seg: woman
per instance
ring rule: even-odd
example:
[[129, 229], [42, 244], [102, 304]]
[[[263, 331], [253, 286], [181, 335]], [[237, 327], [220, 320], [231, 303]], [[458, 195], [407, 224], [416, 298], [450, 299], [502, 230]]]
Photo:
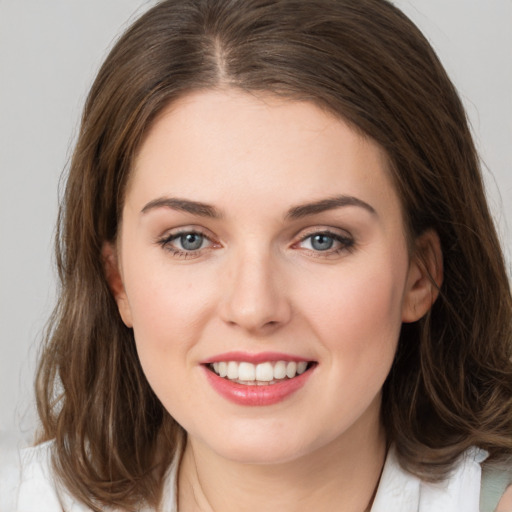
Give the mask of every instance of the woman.
[[507, 462], [512, 450], [511, 297], [501, 251], [484, 196], [476, 153], [458, 96], [426, 40], [402, 13], [384, 0], [292, 1], [187, 0], [162, 2], [139, 19], [117, 43], [98, 74], [87, 101], [59, 220], [57, 259], [63, 290], [50, 327], [37, 378], [38, 407], [42, 425], [38, 446], [25, 453], [17, 506], [22, 511], [44, 503], [72, 510], [251, 510], [332, 510], [361, 511], [492, 510], [507, 507]]

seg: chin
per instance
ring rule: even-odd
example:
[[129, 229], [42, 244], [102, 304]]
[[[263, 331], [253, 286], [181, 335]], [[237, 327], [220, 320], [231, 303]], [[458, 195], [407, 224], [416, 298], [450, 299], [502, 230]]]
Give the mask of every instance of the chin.
[[259, 425], [245, 424], [237, 427], [233, 425], [228, 429], [220, 429], [220, 435], [201, 437], [201, 444], [225, 459], [241, 464], [266, 465], [277, 465], [294, 461], [319, 449], [331, 441], [330, 436], [325, 436], [325, 432], [315, 436], [310, 428], [298, 429], [284, 423], [276, 424], [272, 421], [270, 425], [259, 421]]
[[217, 454], [230, 461], [240, 464], [255, 465], [278, 465], [288, 463], [298, 459], [306, 452], [303, 447], [287, 446], [283, 446], [283, 443], [272, 443], [267, 439], [263, 445], [244, 442], [219, 447]]

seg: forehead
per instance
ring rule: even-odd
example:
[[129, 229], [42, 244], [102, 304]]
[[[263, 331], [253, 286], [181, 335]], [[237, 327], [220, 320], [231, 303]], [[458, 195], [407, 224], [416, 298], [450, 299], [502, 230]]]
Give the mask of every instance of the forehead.
[[144, 141], [135, 160], [126, 196], [136, 195], [139, 200], [151, 200], [155, 194], [189, 197], [210, 203], [234, 197], [263, 200], [266, 205], [291, 202], [302, 202], [335, 193], [365, 195], [374, 200], [376, 196], [399, 203], [390, 178], [386, 154], [377, 143], [357, 132], [341, 119], [335, 117], [311, 103], [281, 99], [269, 94], [254, 95], [234, 90], [195, 92], [171, 104], [156, 120]]

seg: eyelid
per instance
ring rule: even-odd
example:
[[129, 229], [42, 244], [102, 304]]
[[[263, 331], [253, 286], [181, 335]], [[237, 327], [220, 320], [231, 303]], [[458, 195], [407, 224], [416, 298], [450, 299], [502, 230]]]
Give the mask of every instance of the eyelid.
[[186, 225], [182, 226], [171, 228], [164, 230], [161, 235], [157, 235], [156, 240], [157, 242], [166, 239], [170, 239], [184, 234], [193, 233], [199, 234], [212, 241], [216, 238], [214, 234], [209, 230], [201, 226], [197, 225]]
[[354, 239], [354, 237], [348, 230], [340, 228], [329, 226], [321, 225], [301, 229], [294, 237], [297, 241], [302, 241], [314, 235], [323, 234], [337, 238], [348, 239]]
[[[339, 255], [340, 253], [352, 251], [354, 249], [355, 239], [353, 235], [345, 229], [323, 226], [316, 226], [300, 231], [296, 237], [298, 239], [292, 244], [292, 248], [296, 248], [301, 249], [306, 252], [315, 257], [326, 257]], [[341, 247], [327, 249], [322, 251], [312, 248], [306, 248], [300, 247], [301, 244], [316, 235], [322, 235], [333, 238], [335, 242], [341, 245]]]
[[[187, 259], [200, 257], [204, 252], [213, 248], [217, 248], [221, 247], [220, 241], [219, 243], [210, 231], [200, 226], [188, 225], [166, 230], [161, 236], [157, 237], [155, 243], [173, 255], [179, 258]], [[210, 242], [210, 245], [206, 247], [202, 247], [196, 250], [187, 250], [172, 246], [173, 241], [186, 234], [196, 234], [201, 236]]]
[[[301, 230], [294, 236], [294, 240], [290, 247], [293, 249], [301, 249], [315, 257], [324, 257], [335, 256], [343, 252], [349, 252], [354, 249], [355, 239], [353, 235], [345, 229], [329, 226], [313, 226]], [[154, 242], [175, 256], [183, 259], [200, 257], [206, 252], [212, 249], [220, 248], [223, 246], [216, 236], [211, 233], [211, 231], [201, 226], [191, 225], [187, 225], [166, 230], [163, 234], [156, 239]], [[208, 247], [201, 247], [197, 249], [181, 249], [172, 245], [173, 241], [186, 234], [197, 234], [209, 241]], [[314, 248], [300, 247], [303, 242], [315, 236], [316, 235], [323, 235], [334, 239], [334, 242], [337, 247], [323, 250]]]

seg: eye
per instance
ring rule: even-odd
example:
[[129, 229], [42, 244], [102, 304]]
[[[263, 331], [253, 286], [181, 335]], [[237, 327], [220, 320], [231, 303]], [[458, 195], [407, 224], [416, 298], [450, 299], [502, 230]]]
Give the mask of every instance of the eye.
[[335, 242], [334, 237], [326, 234], [320, 233], [322, 234], [318, 234], [310, 236], [307, 239], [312, 249], [319, 251], [324, 251], [328, 250], [332, 248]]
[[179, 244], [183, 250], [190, 251], [195, 251], [201, 249], [206, 240], [203, 234], [194, 232], [178, 235], [174, 240], [174, 242]]
[[201, 255], [203, 249], [207, 249], [215, 246], [211, 239], [201, 232], [194, 230], [189, 230], [187, 231], [174, 232], [157, 241], [164, 249], [170, 252], [176, 257], [185, 258], [197, 257]]
[[326, 231], [322, 231], [309, 234], [303, 237], [298, 244], [298, 247], [316, 253], [324, 253], [327, 255], [337, 254], [345, 250], [348, 250], [352, 248], [354, 244], [354, 240], [350, 237], [335, 233]]

